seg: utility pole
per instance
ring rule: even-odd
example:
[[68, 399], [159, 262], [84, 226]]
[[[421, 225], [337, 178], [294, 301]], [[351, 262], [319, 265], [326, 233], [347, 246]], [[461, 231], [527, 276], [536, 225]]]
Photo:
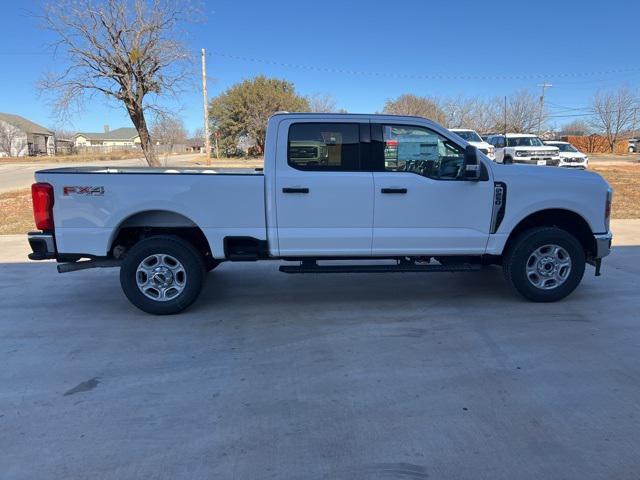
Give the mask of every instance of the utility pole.
[[505, 141], [506, 143], [507, 125], [507, 97], [505, 94], [504, 99], [504, 127]]
[[542, 88], [542, 93], [540, 97], [540, 108], [538, 126], [538, 132], [539, 136], [541, 134], [541, 130], [542, 120], [544, 109], [544, 103], [545, 93], [546, 89], [553, 86], [552, 84], [548, 84], [545, 80], [542, 84], [538, 84], [537, 86]]
[[204, 48], [201, 49], [202, 67], [202, 86], [203, 96], [204, 122], [205, 144], [205, 152], [208, 165], [211, 161], [211, 153], [210, 134], [209, 129], [208, 106], [207, 84], [206, 81], [206, 53]]

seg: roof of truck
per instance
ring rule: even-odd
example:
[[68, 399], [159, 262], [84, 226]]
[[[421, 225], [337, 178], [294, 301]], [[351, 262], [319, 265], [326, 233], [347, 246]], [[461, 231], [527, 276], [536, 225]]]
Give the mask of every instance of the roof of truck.
[[330, 117], [342, 118], [349, 117], [392, 117], [400, 119], [403, 118], [417, 118], [434, 122], [434, 121], [425, 117], [414, 115], [397, 115], [382, 113], [330, 113], [308, 112], [277, 112], [272, 115], [272, 117], [281, 116], [301, 116], [325, 118]]

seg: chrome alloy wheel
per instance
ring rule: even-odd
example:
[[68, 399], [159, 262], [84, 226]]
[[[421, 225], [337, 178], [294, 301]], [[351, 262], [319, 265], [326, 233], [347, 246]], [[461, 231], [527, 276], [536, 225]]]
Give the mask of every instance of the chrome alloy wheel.
[[141, 292], [147, 297], [156, 301], [168, 301], [173, 299], [182, 293], [185, 288], [187, 279], [186, 271], [183, 266], [177, 259], [172, 256], [164, 254], [155, 254], [147, 257], [138, 265], [136, 273], [136, 283]]
[[548, 290], [556, 288], [563, 284], [568, 278], [570, 274], [572, 265], [571, 258], [564, 248], [554, 244], [549, 244], [537, 248], [528, 258], [526, 266], [526, 274], [530, 283], [539, 289]]

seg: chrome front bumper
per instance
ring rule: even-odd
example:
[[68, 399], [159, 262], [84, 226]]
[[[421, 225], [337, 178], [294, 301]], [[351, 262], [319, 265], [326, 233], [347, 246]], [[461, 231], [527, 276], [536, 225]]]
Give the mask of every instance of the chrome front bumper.
[[610, 254], [611, 250], [612, 236], [612, 232], [608, 232], [605, 234], [598, 234], [594, 235], [595, 243], [595, 259], [600, 259]]
[[39, 260], [56, 259], [57, 255], [54, 238], [52, 234], [50, 234], [39, 232], [28, 232], [28, 239], [32, 252], [28, 256], [29, 259], [34, 260]]

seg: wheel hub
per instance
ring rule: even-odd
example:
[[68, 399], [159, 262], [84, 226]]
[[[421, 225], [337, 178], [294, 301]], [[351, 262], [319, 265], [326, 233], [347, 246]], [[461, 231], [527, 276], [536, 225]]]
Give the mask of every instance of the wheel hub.
[[559, 266], [553, 257], [547, 256], [540, 259], [537, 264], [537, 270], [539, 274], [547, 277], [551, 276], [558, 270]]
[[147, 297], [153, 300], [160, 301], [166, 301], [174, 299], [182, 293], [186, 286], [187, 276], [186, 271], [182, 264], [175, 257], [165, 254], [153, 254], [141, 261], [136, 272], [136, 280], [139, 290]]
[[533, 251], [529, 257], [526, 266], [526, 274], [529, 282], [538, 288], [546, 290], [554, 289], [565, 283], [570, 274], [572, 266], [571, 258], [568, 253], [563, 247], [553, 244], [549, 244], [540, 247]]
[[174, 283], [174, 276], [170, 269], [166, 267], [157, 267], [152, 270], [151, 275], [151, 280], [154, 285], [165, 288], [169, 286]]

